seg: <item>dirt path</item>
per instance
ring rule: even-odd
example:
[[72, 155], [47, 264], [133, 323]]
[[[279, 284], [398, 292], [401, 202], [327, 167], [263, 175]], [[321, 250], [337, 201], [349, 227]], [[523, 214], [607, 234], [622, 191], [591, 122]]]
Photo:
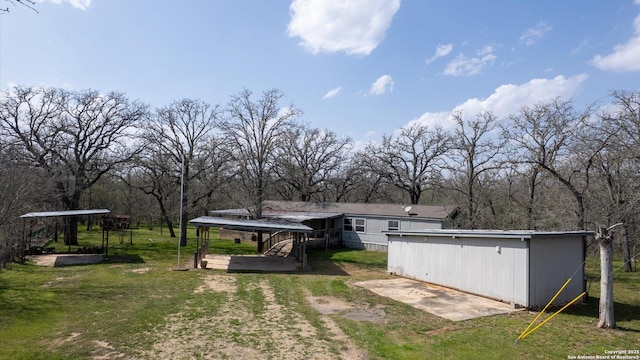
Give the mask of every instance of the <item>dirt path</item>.
[[[178, 314], [167, 319], [164, 326], [157, 329], [151, 334], [156, 340], [152, 349], [136, 354], [134, 358], [165, 359], [315, 359], [321, 360], [327, 359], [366, 359], [366, 353], [355, 346], [328, 315], [335, 313], [328, 304], [330, 299], [309, 298], [312, 305], [322, 303], [324, 307], [318, 307], [323, 325], [330, 333], [329, 340], [320, 336], [318, 329], [294, 309], [286, 309], [276, 301], [273, 289], [266, 283], [255, 284], [251, 291], [259, 291], [264, 299], [265, 311], [255, 314], [249, 309], [244, 309], [233, 300], [237, 297], [236, 281], [234, 275], [220, 274], [208, 274], [203, 285], [196, 289], [196, 293], [214, 292], [219, 295], [228, 297], [228, 301], [223, 302], [215, 317], [194, 317], [189, 314]], [[117, 358], [129, 358], [112, 352], [111, 356]], [[349, 306], [340, 302], [339, 308], [343, 310]]]

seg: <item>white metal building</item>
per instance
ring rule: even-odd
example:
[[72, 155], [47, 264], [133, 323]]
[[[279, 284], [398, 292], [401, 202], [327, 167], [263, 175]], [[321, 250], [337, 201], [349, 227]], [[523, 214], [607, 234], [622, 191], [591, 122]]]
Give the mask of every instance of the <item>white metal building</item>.
[[388, 238], [388, 271], [397, 275], [444, 286], [510, 303], [517, 307], [537, 308], [545, 306], [570, 276], [572, 280], [564, 291], [554, 300], [554, 306], [567, 303], [587, 289], [584, 276], [585, 240], [587, 236], [593, 236], [593, 232], [544, 232], [522, 231], [458, 230], [411, 230], [409, 231], [390, 231], [386, 233]]

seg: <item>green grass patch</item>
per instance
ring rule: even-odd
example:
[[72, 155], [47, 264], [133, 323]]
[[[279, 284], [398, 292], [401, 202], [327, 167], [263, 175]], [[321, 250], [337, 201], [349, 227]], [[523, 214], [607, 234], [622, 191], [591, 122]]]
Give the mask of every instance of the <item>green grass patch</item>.
[[213, 254], [236, 255], [253, 255], [258, 254], [257, 249], [257, 243], [253, 242], [249, 243], [244, 243], [236, 244], [233, 240], [229, 239], [220, 239], [216, 238], [210, 241], [209, 246], [209, 253]]
[[319, 258], [326, 259], [338, 264], [348, 263], [357, 264], [360, 266], [373, 268], [386, 269], [387, 263], [387, 253], [380, 251], [361, 250], [349, 249], [334, 249], [327, 251], [315, 251], [313, 255]]

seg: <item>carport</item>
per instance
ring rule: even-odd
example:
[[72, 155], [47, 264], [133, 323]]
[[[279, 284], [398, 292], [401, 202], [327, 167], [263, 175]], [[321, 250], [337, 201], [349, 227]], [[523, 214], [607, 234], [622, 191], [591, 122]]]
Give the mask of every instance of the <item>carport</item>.
[[[58, 217], [65, 218], [85, 216], [100, 215], [104, 218], [111, 211], [107, 209], [88, 209], [86, 210], [69, 210], [57, 211], [35, 212], [27, 213], [20, 216], [23, 220], [23, 253], [31, 247], [31, 243], [33, 230], [31, 228], [33, 225], [33, 220], [41, 218], [47, 218]], [[102, 229], [102, 248], [106, 257], [108, 254], [108, 236], [109, 230], [104, 228]], [[30, 219], [30, 229], [27, 234], [26, 219]], [[70, 229], [70, 231], [77, 231], [77, 227], [76, 229]], [[71, 252], [71, 246], [69, 243], [69, 252]], [[57, 237], [57, 223], [55, 232]]]
[[[203, 228], [213, 227], [244, 231], [271, 234], [278, 232], [287, 232], [292, 234], [293, 238], [293, 249], [292, 253], [296, 261], [302, 264], [302, 269], [306, 268], [306, 244], [313, 229], [305, 225], [296, 222], [284, 221], [261, 220], [226, 219], [224, 218], [203, 216], [188, 221], [193, 225]], [[255, 269], [254, 264], [243, 271], [245, 271], [251, 271]], [[197, 241], [199, 242], [202, 231], [198, 231], [198, 237]], [[262, 255], [257, 256], [253, 256], [253, 258], [266, 258]], [[256, 262], [245, 261], [240, 263], [254, 263]], [[239, 272], [244, 269], [238, 269]]]

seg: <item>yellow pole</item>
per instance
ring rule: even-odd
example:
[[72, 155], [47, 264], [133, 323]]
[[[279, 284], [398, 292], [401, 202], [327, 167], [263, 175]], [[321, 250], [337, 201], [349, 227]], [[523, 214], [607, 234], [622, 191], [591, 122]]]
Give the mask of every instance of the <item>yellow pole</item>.
[[541, 311], [536, 317], [519, 336], [516, 341], [521, 339], [524, 338], [525, 334], [531, 327], [540, 317], [553, 302], [558, 296], [566, 287], [568, 283], [573, 279], [569, 278], [553, 297]]
[[527, 336], [532, 333], [547, 322], [557, 315], [569, 306], [571, 305], [578, 300], [587, 293], [583, 292], [555, 313], [550, 316], [550, 317], [546, 319], [537, 326], [525, 334], [520, 336], [523, 338]]

